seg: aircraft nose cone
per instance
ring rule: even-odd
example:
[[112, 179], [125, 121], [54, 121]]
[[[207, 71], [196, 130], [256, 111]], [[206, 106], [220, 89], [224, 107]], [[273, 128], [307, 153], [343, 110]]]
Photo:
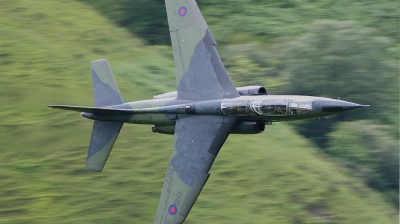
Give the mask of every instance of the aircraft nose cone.
[[370, 106], [368, 105], [362, 105], [354, 103], [344, 101], [336, 100], [321, 100], [317, 101], [314, 101], [313, 104], [313, 110], [316, 111], [321, 112], [338, 113], [363, 107]]

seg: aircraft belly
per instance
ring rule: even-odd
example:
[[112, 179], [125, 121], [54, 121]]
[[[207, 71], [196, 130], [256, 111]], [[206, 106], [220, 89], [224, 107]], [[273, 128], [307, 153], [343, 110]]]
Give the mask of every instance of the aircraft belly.
[[175, 120], [173, 118], [177, 117], [175, 116], [177, 115], [170, 114], [164, 115], [166, 114], [154, 114], [149, 113], [149, 114], [133, 114], [129, 122], [131, 123], [138, 124], [150, 124], [162, 126], [167, 125], [173, 125], [175, 124]]

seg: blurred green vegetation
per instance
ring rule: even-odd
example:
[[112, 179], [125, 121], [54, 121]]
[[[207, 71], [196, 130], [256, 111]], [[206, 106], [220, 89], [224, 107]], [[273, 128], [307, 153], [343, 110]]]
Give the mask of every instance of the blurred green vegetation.
[[[220, 44], [245, 43], [257, 41], [267, 43], [278, 37], [292, 37], [305, 33], [312, 21], [324, 19], [339, 20], [352, 20], [360, 22], [363, 26], [377, 28], [382, 35], [390, 37], [399, 41], [398, 28], [398, 21], [400, 13], [399, 3], [395, 0], [363, 1], [342, 0], [338, 1], [326, 0], [285, 0], [281, 1], [265, 0], [251, 0], [247, 1], [239, 0], [199, 0], [198, 2], [203, 14], [207, 17], [207, 21]], [[143, 37], [152, 44], [164, 44], [169, 43], [169, 35], [164, 2], [160, 0], [122, 0], [117, 2], [110, 0], [80, 0], [89, 4], [122, 26]]]
[[353, 175], [362, 177], [367, 180], [368, 184], [372, 187], [386, 193], [386, 197], [393, 203], [398, 205], [399, 201], [399, 170], [398, 166], [399, 154], [399, 142], [390, 133], [390, 127], [377, 124], [368, 120], [360, 121], [338, 123], [335, 127], [333, 132], [329, 133], [329, 140], [326, 152], [335, 157], [340, 163], [354, 171]]
[[[398, 70], [393, 69], [393, 64], [398, 65], [398, 31], [399, 3], [395, 1], [366, 2], [362, 1], [227, 1], [199, 0], [199, 4], [217, 39], [221, 55], [236, 85], [263, 84], [270, 93], [314, 94], [371, 104], [370, 108], [308, 123], [297, 122], [296, 127], [278, 123], [268, 127], [265, 134], [252, 136], [233, 135], [229, 137], [211, 171], [212, 175], [185, 223], [398, 223]], [[0, 114], [0, 223], [151, 223], [154, 218], [171, 148], [172, 137], [152, 133], [149, 126], [125, 125], [102, 173], [84, 172], [84, 165], [92, 124], [75, 113], [51, 110], [44, 106], [51, 104], [93, 105], [89, 65], [90, 60], [108, 58], [125, 101], [144, 99], [175, 89], [174, 67], [162, 1], [88, 1], [56, 1], [0, 0], [0, 101], [1, 105]], [[312, 142], [294, 130], [317, 139], [321, 137], [324, 144]], [[331, 44], [321, 44], [325, 47], [316, 49], [320, 40]], [[329, 19], [336, 21], [314, 22], [318, 19]], [[116, 24], [130, 28], [130, 32]], [[315, 130], [308, 134], [303, 130]]]
[[387, 37], [378, 36], [375, 29], [362, 27], [355, 21], [334, 21], [326, 20], [316, 22], [306, 34], [282, 45], [279, 52], [283, 67], [281, 71], [290, 74], [290, 82], [285, 89], [287, 93], [324, 96], [334, 98], [339, 97], [343, 100], [372, 105], [368, 109], [341, 114], [323, 121], [315, 120], [296, 122], [296, 129], [305, 136], [312, 139], [322, 148], [327, 148], [326, 144], [329, 140], [328, 133], [332, 131], [333, 125], [339, 121], [347, 121], [365, 119], [387, 125], [391, 128], [387, 134], [394, 138], [398, 139], [399, 133], [399, 88], [398, 60], [389, 56], [388, 50], [395, 42]]

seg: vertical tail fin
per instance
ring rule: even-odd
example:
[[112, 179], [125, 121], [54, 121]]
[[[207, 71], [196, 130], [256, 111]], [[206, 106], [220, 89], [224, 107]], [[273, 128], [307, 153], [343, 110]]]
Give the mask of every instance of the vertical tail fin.
[[[122, 127], [123, 123], [121, 122], [94, 121], [91, 139], [85, 169], [88, 170], [100, 172], [103, 168], [114, 144]], [[115, 105], [124, 103], [123, 102], [121, 95], [114, 77], [108, 62], [106, 59], [101, 59], [90, 62], [92, 77], [92, 84], [95, 107], [99, 107]]]
[[88, 170], [100, 172], [103, 168], [114, 144], [122, 127], [123, 123], [121, 122], [96, 121], [95, 121], [94, 122], [92, 133], [85, 169]]
[[91, 62], [92, 83], [94, 98], [95, 107], [109, 106], [112, 105], [122, 104], [123, 102], [121, 95], [114, 77], [108, 62], [106, 59], [100, 59]]

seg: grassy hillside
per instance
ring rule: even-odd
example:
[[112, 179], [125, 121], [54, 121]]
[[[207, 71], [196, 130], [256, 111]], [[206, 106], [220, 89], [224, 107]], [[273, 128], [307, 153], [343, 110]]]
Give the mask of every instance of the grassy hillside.
[[[27, 0], [0, 0], [0, 106], [0, 223], [151, 223], [154, 218], [171, 147], [172, 137], [151, 133], [149, 126], [125, 125], [103, 172], [99, 173], [83, 171], [92, 122], [81, 118], [78, 113], [50, 110], [46, 105], [56, 103], [61, 104], [92, 105], [91, 83], [89, 69], [89, 61], [107, 57], [112, 67], [125, 101], [149, 98], [155, 94], [175, 89], [174, 72], [172, 56], [168, 47], [147, 47], [141, 40], [103, 18], [84, 4], [73, 1], [58, 1], [44, 0], [32, 2]], [[398, 223], [398, 213], [392, 206], [384, 201], [382, 195], [370, 189], [356, 179], [347, 176], [346, 172], [315, 152], [315, 147], [307, 140], [293, 132], [289, 126], [282, 124], [268, 126], [265, 134], [253, 136], [230, 135], [211, 171], [212, 175], [185, 223]]]

